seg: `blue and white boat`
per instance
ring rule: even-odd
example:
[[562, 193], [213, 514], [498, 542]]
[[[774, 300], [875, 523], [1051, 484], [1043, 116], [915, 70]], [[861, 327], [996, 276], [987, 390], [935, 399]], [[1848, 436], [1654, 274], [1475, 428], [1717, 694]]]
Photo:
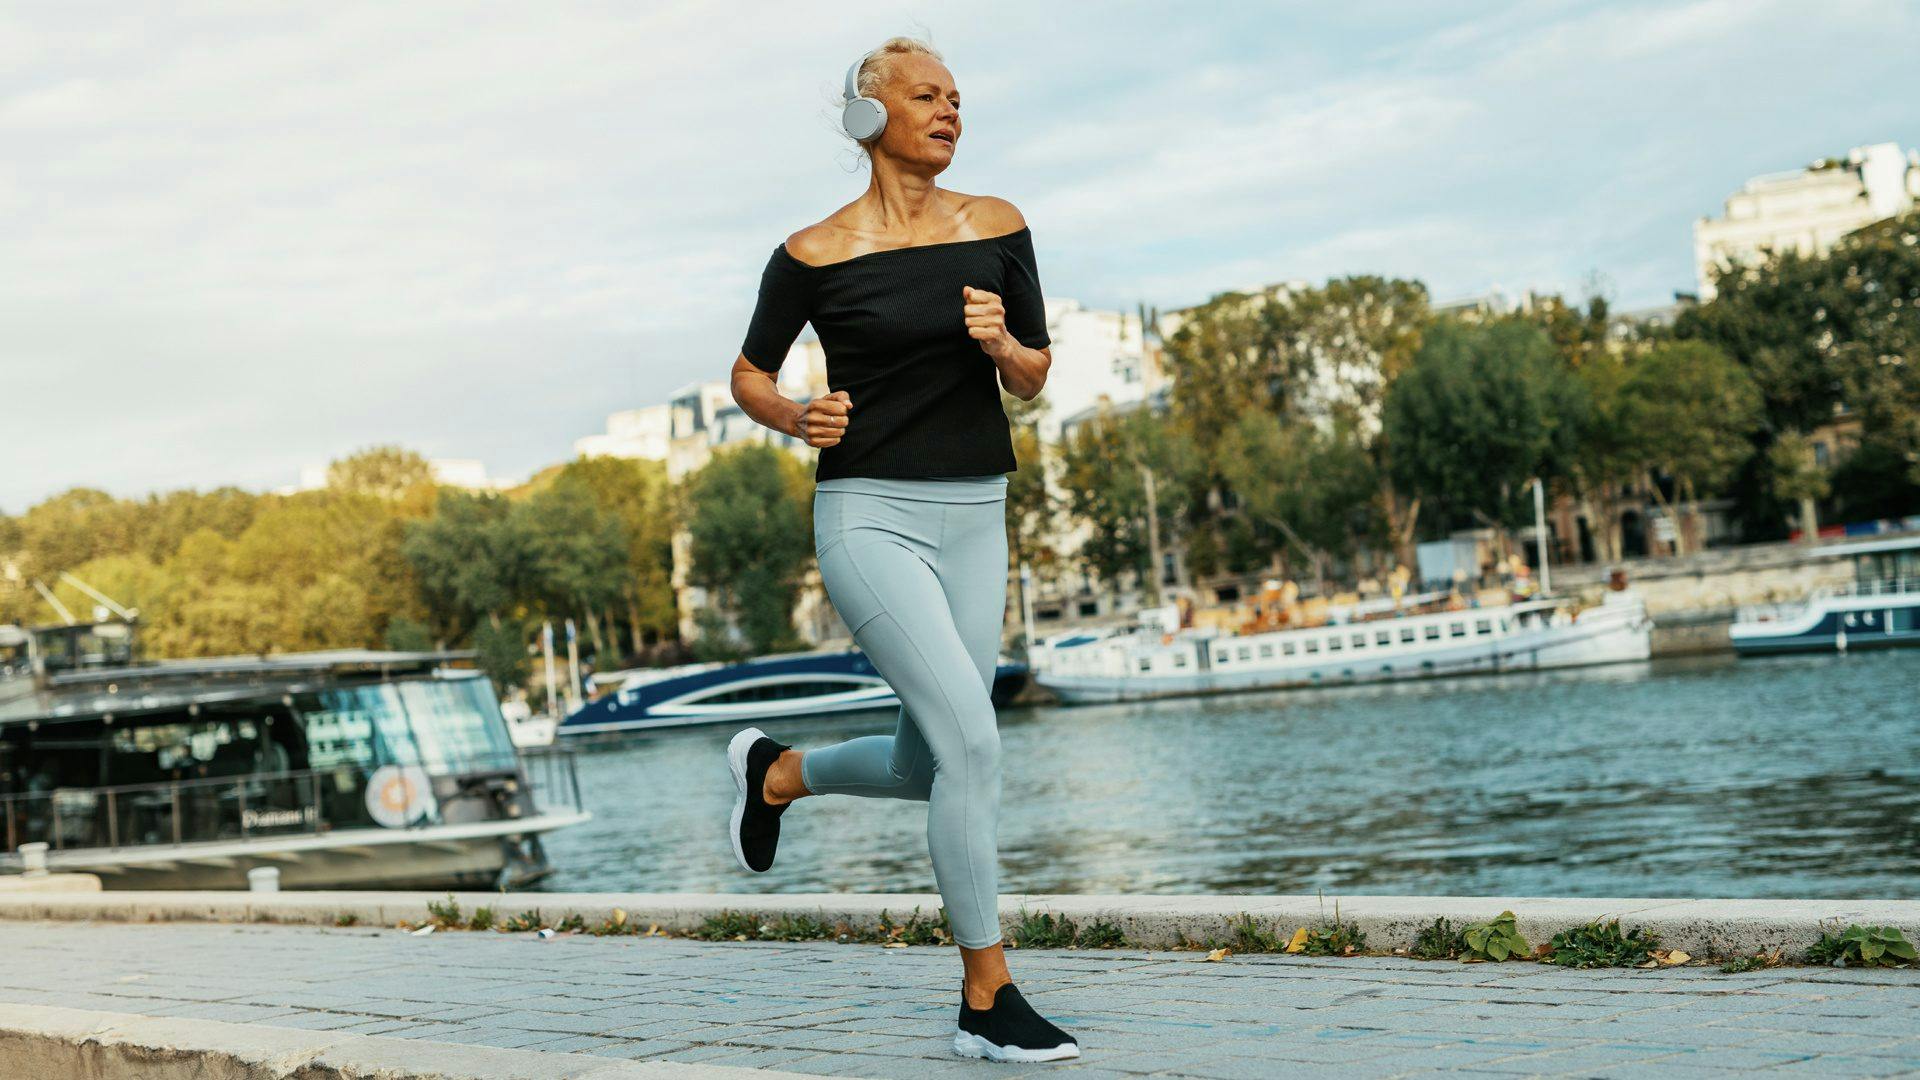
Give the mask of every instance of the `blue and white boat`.
[[[562, 721], [557, 732], [563, 738], [719, 723], [741, 723], [900, 708], [893, 689], [858, 649], [835, 649], [767, 655], [740, 662], [713, 662], [595, 674], [590, 690], [613, 686], [618, 689], [585, 703]], [[1026, 685], [1028, 665], [1001, 655], [998, 660], [992, 698], [996, 706], [1004, 706]]]
[[1749, 655], [1796, 652], [1826, 652], [1920, 645], [1920, 534], [1905, 537], [1838, 544], [1813, 552], [1818, 557], [1852, 559], [1854, 580], [1841, 586], [1818, 589], [1802, 603], [1743, 608], [1730, 629], [1730, 641], [1738, 654]]

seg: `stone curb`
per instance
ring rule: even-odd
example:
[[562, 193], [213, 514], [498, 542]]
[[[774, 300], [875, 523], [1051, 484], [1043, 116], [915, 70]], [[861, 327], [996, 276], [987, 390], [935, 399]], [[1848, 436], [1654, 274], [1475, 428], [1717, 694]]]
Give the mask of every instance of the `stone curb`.
[[[1561, 930], [1604, 919], [1620, 919], [1624, 929], [1642, 926], [1659, 934], [1663, 945], [1703, 957], [1779, 951], [1797, 961], [1822, 933], [1853, 923], [1894, 926], [1920, 941], [1920, 900], [1715, 900], [1709, 899], [1348, 896], [1336, 897], [1253, 895], [1015, 895], [1000, 897], [1002, 924], [1010, 929], [1025, 913], [1064, 916], [1083, 926], [1103, 920], [1118, 926], [1133, 946], [1165, 948], [1213, 937], [1226, 944], [1240, 915], [1251, 916], [1262, 929], [1284, 931], [1339, 920], [1359, 924], [1372, 950], [1409, 947], [1420, 929], [1444, 916], [1457, 925], [1490, 919], [1506, 909], [1517, 913], [1520, 932], [1540, 944]], [[428, 902], [446, 900], [445, 892], [114, 892], [0, 895], [0, 918], [138, 922], [197, 921], [337, 925], [344, 914], [363, 927], [425, 922]], [[552, 919], [576, 912], [590, 925], [602, 924], [617, 908], [641, 928], [656, 922], [665, 932], [686, 932], [724, 909], [770, 919], [788, 914], [861, 927], [874, 925], [883, 911], [897, 923], [916, 911], [936, 918], [942, 902], [934, 894], [461, 893], [454, 897], [466, 913], [485, 905], [501, 919], [536, 908]]]
[[660, 1061], [637, 1061], [376, 1036], [16, 1004], [0, 1004], [0, 1077], [85, 1077], [101, 1080], [203, 1080], [222, 1078], [256, 1080], [775, 1080], [800, 1074], [714, 1065]]

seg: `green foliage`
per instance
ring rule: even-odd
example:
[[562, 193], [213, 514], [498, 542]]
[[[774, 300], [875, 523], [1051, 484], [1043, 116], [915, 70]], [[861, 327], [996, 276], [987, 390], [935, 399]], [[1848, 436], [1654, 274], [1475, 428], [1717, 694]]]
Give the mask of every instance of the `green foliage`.
[[384, 644], [387, 649], [405, 652], [421, 652], [433, 650], [434, 645], [429, 628], [421, 621], [400, 616], [389, 622], [384, 635]]
[[350, 927], [358, 924], [359, 918], [357, 913], [344, 911], [337, 914], [335, 920], [335, 926], [340, 927]]
[[567, 915], [554, 924], [553, 929], [560, 932], [578, 932], [587, 929], [584, 917], [575, 912]]
[[1364, 951], [1366, 947], [1365, 933], [1354, 923], [1338, 921], [1337, 916], [1334, 922], [1323, 926], [1306, 928], [1306, 935], [1300, 951], [1312, 956], [1340, 956], [1351, 955]]
[[1751, 955], [1736, 957], [1722, 964], [1719, 971], [1730, 974], [1744, 973], [1776, 966], [1780, 963], [1779, 953], [1770, 954], [1758, 953]]
[[1103, 920], [1098, 920], [1078, 932], [1075, 942], [1075, 947], [1084, 948], [1123, 948], [1129, 944], [1121, 928], [1110, 922]]
[[1429, 329], [1411, 368], [1388, 389], [1383, 408], [1383, 433], [1390, 452], [1389, 473], [1402, 490], [1421, 493], [1439, 512], [1430, 518], [1442, 527], [1457, 524], [1516, 523], [1531, 511], [1519, 495], [1533, 476], [1562, 476], [1570, 467], [1589, 404], [1583, 384], [1575, 380], [1543, 331], [1522, 321], [1509, 319], [1476, 325], [1441, 319]]
[[1076, 928], [1071, 919], [1064, 916], [1057, 917], [1050, 913], [1037, 914], [1023, 911], [1021, 920], [1013, 927], [1008, 936], [1014, 948], [1070, 948], [1076, 939]]
[[1454, 927], [1448, 919], [1440, 916], [1430, 925], [1419, 930], [1409, 950], [1409, 955], [1417, 959], [1434, 960], [1451, 959], [1465, 950], [1465, 944], [1460, 930]]
[[1652, 950], [1659, 946], [1658, 936], [1642, 927], [1622, 934], [1618, 919], [1607, 922], [1597, 922], [1560, 932], [1549, 941], [1550, 952], [1541, 958], [1547, 963], [1577, 968], [1638, 966], [1652, 959]]
[[539, 909], [532, 909], [511, 917], [501, 924], [503, 929], [513, 932], [525, 932], [538, 930], [546, 926], [542, 915]]
[[719, 451], [685, 484], [686, 523], [690, 544], [689, 582], [704, 588], [714, 609], [732, 618], [748, 648], [755, 653], [798, 647], [792, 619], [799, 582], [813, 559], [808, 482], [803, 466], [790, 455], [761, 443]]
[[473, 931], [484, 931], [492, 929], [496, 923], [496, 916], [494, 911], [490, 906], [477, 907], [467, 922], [466, 929]]
[[525, 630], [510, 622], [504, 622], [499, 626], [483, 623], [473, 633], [473, 647], [476, 651], [475, 665], [491, 677], [496, 693], [504, 694], [507, 688], [522, 684], [527, 677], [531, 662]]
[[423, 497], [434, 485], [431, 467], [421, 455], [397, 446], [388, 445], [371, 447], [331, 463], [327, 471], [327, 487], [392, 500]]
[[464, 924], [461, 906], [450, 893], [444, 901], [429, 901], [427, 905], [430, 924], [442, 929], [451, 929], [458, 928]]
[[1533, 949], [1517, 929], [1517, 918], [1512, 911], [1504, 911], [1490, 922], [1470, 924], [1461, 931], [1461, 939], [1466, 958], [1499, 962], [1512, 958], [1529, 958]]
[[884, 908], [878, 920], [880, 940], [909, 945], [948, 945], [953, 944], [948, 914], [944, 907], [940, 908], [937, 919], [924, 918], [917, 906], [905, 923], [893, 924]]
[[1917, 959], [1916, 948], [1897, 927], [1851, 924], [1839, 934], [1823, 933], [1819, 941], [1808, 949], [1808, 960], [1813, 963], [1844, 967], [1849, 966], [1906, 966]]
[[1284, 952], [1288, 950], [1289, 938], [1284, 931], [1262, 928], [1249, 914], [1241, 913], [1238, 919], [1229, 922], [1230, 944], [1235, 951], [1243, 953], [1261, 953]]

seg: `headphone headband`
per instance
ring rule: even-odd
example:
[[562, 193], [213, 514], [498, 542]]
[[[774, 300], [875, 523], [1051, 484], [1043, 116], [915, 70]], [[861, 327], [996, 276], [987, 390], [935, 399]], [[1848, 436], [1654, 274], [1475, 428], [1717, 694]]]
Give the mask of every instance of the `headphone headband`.
[[844, 97], [850, 101], [860, 96], [857, 87], [857, 78], [860, 69], [872, 55], [871, 49], [853, 63], [848, 70], [845, 79]]

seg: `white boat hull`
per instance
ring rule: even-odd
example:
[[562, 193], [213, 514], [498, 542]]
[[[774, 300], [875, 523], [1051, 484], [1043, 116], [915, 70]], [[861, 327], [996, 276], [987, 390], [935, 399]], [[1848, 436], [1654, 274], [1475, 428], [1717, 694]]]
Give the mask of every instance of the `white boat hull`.
[[247, 870], [261, 866], [278, 867], [282, 889], [336, 889], [493, 888], [505, 871], [510, 878], [517, 847], [544, 833], [591, 820], [590, 812], [564, 811], [534, 817], [395, 829], [364, 828], [210, 842], [50, 851], [46, 857], [50, 871], [97, 874], [105, 888], [114, 890], [247, 889]]
[[[1541, 618], [1516, 623], [1499, 609], [1474, 609], [1440, 614], [1208, 640], [1140, 641], [1127, 638], [1087, 643], [1036, 662], [1036, 681], [1067, 703], [1097, 703], [1228, 692], [1398, 681], [1495, 672], [1553, 669], [1647, 660], [1651, 654], [1651, 621], [1636, 596], [1582, 612], [1576, 620], [1560, 623]], [[1243, 663], [1241, 651], [1257, 652], [1270, 646], [1274, 658]], [[1166, 670], [1175, 656], [1186, 656], [1188, 671]], [[1470, 636], [1452, 637], [1449, 627], [1464, 621]], [[1323, 648], [1331, 635], [1343, 639], [1338, 652]], [[1290, 656], [1281, 654], [1280, 641], [1300, 644]], [[1488, 633], [1472, 634], [1472, 627], [1483, 620], [1491, 622]], [[1430, 625], [1441, 627], [1441, 637], [1429, 640], [1425, 629]], [[1308, 654], [1303, 643], [1315, 638], [1323, 647]], [[1402, 630], [1415, 630], [1415, 641], [1401, 642]], [[1382, 632], [1394, 637], [1390, 645], [1376, 642]], [[1222, 647], [1233, 654], [1224, 664], [1218, 658]], [[1355, 648], [1352, 636], [1363, 635], [1367, 643]], [[1152, 672], [1137, 673], [1143, 659]]]

